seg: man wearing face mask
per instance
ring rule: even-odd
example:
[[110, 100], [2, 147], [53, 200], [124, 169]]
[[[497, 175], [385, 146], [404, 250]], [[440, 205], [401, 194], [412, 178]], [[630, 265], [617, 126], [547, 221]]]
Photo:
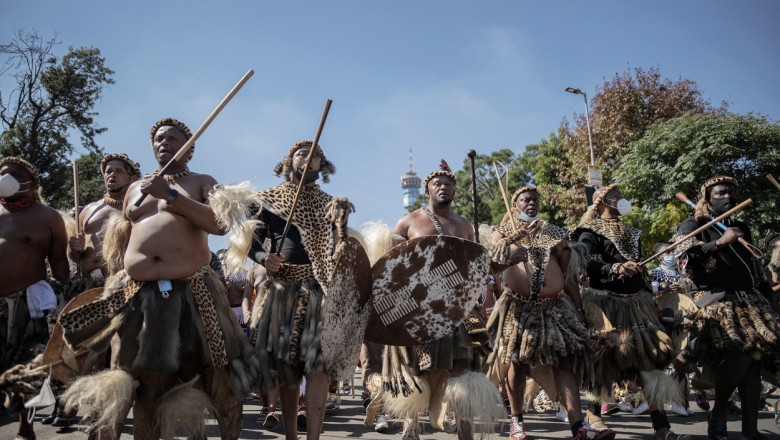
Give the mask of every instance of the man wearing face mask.
[[[583, 301], [594, 305], [602, 310], [614, 329], [617, 341], [607, 346], [605, 352], [595, 363], [596, 378], [589, 391], [588, 424], [597, 429], [607, 427], [601, 419], [601, 402], [595, 397], [602, 395], [603, 389], [611, 390], [612, 383], [629, 380], [642, 386], [651, 411], [650, 415], [657, 440], [689, 439], [688, 435], [679, 435], [671, 431], [663, 406], [665, 402], [682, 401], [675, 383], [662, 370], [672, 362], [674, 351], [671, 339], [663, 330], [652, 294], [646, 286], [646, 272], [638, 263], [641, 259], [640, 231], [622, 222], [619, 217], [631, 211], [631, 203], [624, 199], [617, 184], [613, 183], [599, 189], [594, 195], [593, 203], [583, 216], [579, 225], [572, 234], [572, 240], [585, 244], [589, 251], [585, 264], [590, 286], [583, 291]], [[595, 323], [589, 327], [597, 327]]]
[[568, 230], [553, 225], [539, 218], [540, 198], [537, 189], [531, 186], [523, 186], [512, 197], [513, 213], [508, 213], [499, 226], [494, 229], [493, 238], [498, 247], [525, 247], [531, 264], [516, 263], [503, 271], [504, 291], [495, 311], [498, 315], [492, 358], [498, 355], [499, 375], [507, 378], [508, 395], [512, 414], [510, 420], [510, 440], [521, 440], [526, 438], [522, 416], [526, 377], [549, 369], [554, 380], [551, 390], [546, 383], [548, 395], [559, 395], [566, 410], [574, 440], [595, 439], [605, 440], [614, 438], [615, 434], [611, 429], [596, 430], [583, 422], [577, 378], [573, 371], [575, 365], [588, 362], [588, 349], [595, 340], [591, 338], [585, 323], [585, 316], [576, 273], [577, 263], [569, 264], [573, 254], [568, 244]]
[[[49, 335], [46, 317], [51, 316], [57, 305], [56, 297], [47, 279], [47, 260], [53, 277], [61, 282], [66, 282], [69, 274], [69, 266], [66, 254], [67, 246], [67, 235], [63, 218], [57, 211], [44, 203], [40, 193], [41, 179], [34, 166], [20, 157], [5, 157], [0, 160], [0, 281], [0, 299], [6, 304], [7, 322], [2, 323], [6, 328], [6, 340], [0, 342], [0, 374], [14, 365], [28, 362], [47, 342]], [[26, 422], [27, 410], [21, 409], [20, 416], [19, 438], [35, 438], [32, 425]]]
[[[255, 218], [256, 227], [249, 231], [253, 236], [248, 256], [266, 269], [268, 279], [259, 286], [256, 299], [253, 306], [250, 338], [260, 359], [259, 390], [266, 393], [278, 385], [282, 408], [282, 419], [287, 440], [297, 439], [297, 415], [301, 379], [305, 377], [306, 412], [299, 415], [304, 419], [308, 439], [319, 439], [323, 423], [329, 380], [321, 346], [324, 290], [334, 269], [333, 251], [335, 247], [336, 231], [345, 230], [348, 216], [355, 208], [345, 197], [333, 197], [321, 190], [316, 182], [320, 175], [325, 183], [329, 182], [329, 176], [335, 173], [335, 166], [326, 158], [320, 145], [314, 146], [312, 141], [305, 140], [295, 144], [274, 170], [275, 174], [284, 177], [285, 183], [258, 193], [260, 206]], [[286, 237], [282, 239], [294, 198], [301, 180], [303, 184]], [[307, 157], [314, 148], [308, 172], [303, 173]]]
[[[697, 345], [688, 356], [713, 365], [716, 372], [714, 405], [708, 419], [708, 434], [711, 439], [727, 440], [726, 415], [729, 397], [735, 389], [739, 390], [742, 406], [742, 439], [764, 439], [757, 431], [762, 365], [775, 375], [780, 361], [780, 329], [774, 319], [767, 299], [772, 292], [760, 268], [760, 262], [737, 241], [741, 237], [750, 244], [751, 236], [749, 225], [730, 217], [721, 221], [728, 227], [725, 232], [713, 225], [681, 245], [680, 249], [687, 254], [693, 280], [700, 288], [710, 290], [714, 301], [704, 306], [697, 315], [699, 335]], [[735, 178], [725, 176], [708, 179], [701, 187], [701, 196], [694, 214], [683, 222], [677, 229], [678, 238], [684, 236], [710, 221], [711, 216], [718, 216], [737, 205], [738, 184]]]

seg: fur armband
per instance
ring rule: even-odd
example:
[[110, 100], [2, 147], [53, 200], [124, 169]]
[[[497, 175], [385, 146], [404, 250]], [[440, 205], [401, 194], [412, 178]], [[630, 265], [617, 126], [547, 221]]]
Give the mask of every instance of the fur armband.
[[610, 270], [610, 274], [618, 275], [620, 270], [620, 268], [622, 265], [622, 263], [614, 263], [613, 265], [612, 263]]
[[519, 241], [522, 237], [522, 233], [518, 233], [506, 237], [499, 240], [494, 243], [489, 252], [491, 260], [499, 264], [505, 265], [512, 264], [510, 260], [511, 252], [511, 245]]

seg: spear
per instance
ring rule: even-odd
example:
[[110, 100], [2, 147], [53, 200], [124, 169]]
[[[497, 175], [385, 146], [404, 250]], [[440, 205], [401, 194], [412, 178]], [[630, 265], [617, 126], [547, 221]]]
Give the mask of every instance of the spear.
[[479, 243], [479, 232], [478, 215], [477, 192], [476, 184], [475, 163], [475, 158], [476, 154], [475, 150], [471, 149], [467, 151], [467, 155], [470, 159], [471, 171], [472, 201], [473, 207], [473, 222], [475, 238], [475, 242]]

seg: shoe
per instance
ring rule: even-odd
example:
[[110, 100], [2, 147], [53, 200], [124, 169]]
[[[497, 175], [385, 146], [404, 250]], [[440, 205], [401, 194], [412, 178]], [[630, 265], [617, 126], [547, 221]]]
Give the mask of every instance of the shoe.
[[510, 440], [525, 440], [527, 437], [524, 429], [524, 425], [522, 421], [521, 421], [516, 417], [510, 417]]
[[70, 427], [72, 423], [72, 419], [67, 418], [58, 416], [53, 420], [51, 425], [56, 427], [65, 428]]
[[374, 428], [375, 432], [384, 432], [387, 430], [389, 426], [385, 415], [378, 415], [376, 418]]
[[662, 437], [659, 436], [659, 432], [656, 430], [656, 439], [669, 440], [691, 440], [690, 435], [684, 434], [678, 434], [674, 433], [671, 429], [666, 429]]
[[417, 421], [418, 420], [407, 418], [404, 423], [403, 430], [402, 440], [420, 440], [419, 433], [419, 427]]
[[741, 408], [732, 400], [731, 399], [728, 403], [727, 411], [736, 414], [741, 414], [742, 412]]
[[[613, 415], [621, 411], [621, 409], [617, 404], [613, 403], [606, 403], [606, 402], [602, 405], [601, 414], [604, 415]], [[629, 405], [629, 409], [630, 411], [630, 407]]]
[[279, 419], [274, 412], [270, 412], [266, 417], [264, 422], [263, 423], [263, 427], [269, 430], [271, 429], [278, 424], [279, 420]]
[[325, 406], [325, 410], [336, 410], [340, 409], [340, 405], [341, 401], [340, 396], [337, 395], [339, 394], [333, 393], [329, 393], [326, 402]]
[[615, 432], [608, 428], [596, 429], [591, 427], [585, 423], [579, 429], [573, 438], [573, 440], [612, 440], [615, 436]]
[[347, 383], [344, 383], [342, 387], [341, 391], [344, 395], [348, 395], [351, 391], [351, 385]]
[[57, 417], [58, 416], [57, 411], [54, 411], [52, 414], [42, 419], [40, 423], [45, 424], [52, 424], [53, 422]]
[[710, 406], [706, 392], [701, 392], [696, 394], [695, 402], [699, 408], [707, 412], [710, 408]]
[[296, 423], [299, 430], [305, 430], [306, 428], [306, 411], [304, 410], [300, 410], [297, 415]]
[[566, 412], [562, 407], [555, 415], [555, 418], [561, 421], [568, 423], [569, 421], [568, 416]]
[[673, 412], [681, 416], [686, 417], [689, 415], [688, 409], [676, 402], [671, 403], [671, 408]]
[[361, 392], [362, 405], [366, 408], [369, 406], [372, 401], [371, 392], [365, 389]]
[[626, 412], [632, 412], [633, 407], [628, 402], [624, 402], [620, 401], [622, 402], [617, 402], [616, 406], [618, 407], [619, 411]]
[[775, 421], [777, 426], [780, 427], [780, 400], [779, 400], [775, 403], [774, 408]]
[[714, 440], [728, 440], [727, 429], [725, 420], [712, 420], [712, 413], [710, 412], [707, 418], [707, 432], [709, 439]]
[[632, 413], [635, 415], [640, 415], [644, 414], [649, 411], [649, 406], [646, 402], [642, 402], [640, 405], [633, 409]]

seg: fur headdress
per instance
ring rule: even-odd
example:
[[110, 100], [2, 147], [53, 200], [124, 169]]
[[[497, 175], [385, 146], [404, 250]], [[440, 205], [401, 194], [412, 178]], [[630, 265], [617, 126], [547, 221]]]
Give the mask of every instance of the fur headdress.
[[[288, 153], [283, 160], [276, 165], [274, 169], [274, 174], [277, 176], [283, 175], [286, 181], [291, 181], [293, 172], [292, 159], [295, 151], [303, 147], [311, 147], [314, 142], [310, 140], [304, 140], [298, 142], [290, 148]], [[324, 183], [329, 183], [329, 175], [336, 173], [335, 165], [326, 158], [321, 146], [318, 143], [315, 148], [315, 152], [321, 159], [320, 173]]]
[[455, 176], [452, 172], [446, 161], [442, 158], [440, 165], [440, 170], [434, 171], [427, 175], [424, 180], [423, 184], [423, 188], [427, 188], [427, 184], [434, 178], [440, 176], [444, 176], [448, 177], [452, 180], [454, 185], [458, 185]]
[[103, 175], [108, 162], [115, 160], [120, 160], [127, 164], [133, 170], [133, 174], [140, 177], [141, 175], [140, 164], [133, 161], [130, 157], [123, 153], [115, 153], [107, 155], [103, 158], [100, 164], [100, 170]]
[[538, 189], [533, 186], [527, 185], [518, 189], [513, 195], [511, 201], [513, 205], [521, 193], [525, 193], [523, 192], [533, 191], [538, 193]]
[[[151, 130], [150, 135], [150, 143], [154, 146], [154, 140], [156, 133], [161, 127], [166, 126], [171, 126], [176, 128], [182, 132], [187, 140], [192, 137], [192, 133], [190, 129], [182, 122], [176, 119], [172, 118], [163, 118], [154, 124]], [[188, 160], [191, 159], [194, 154], [195, 144], [193, 143], [188, 153]]]
[[709, 209], [710, 189], [715, 186], [720, 184], [729, 183], [734, 185], [736, 190], [738, 187], [738, 181], [732, 177], [726, 176], [718, 176], [709, 179], [703, 184], [700, 190], [700, 197], [697, 203], [694, 216], [697, 221], [710, 221], [710, 216]]
[[19, 157], [11, 156], [0, 159], [0, 167], [8, 163], [12, 163], [24, 167], [32, 176], [34, 185], [39, 189], [35, 193], [36, 202], [43, 203], [43, 199], [41, 193], [41, 180], [40, 175], [35, 167], [29, 162]]
[[599, 219], [599, 214], [597, 210], [598, 205], [603, 202], [604, 197], [612, 190], [618, 188], [618, 183], [613, 183], [600, 188], [594, 193], [593, 203], [587, 209], [580, 221], [580, 225], [598, 217]]

